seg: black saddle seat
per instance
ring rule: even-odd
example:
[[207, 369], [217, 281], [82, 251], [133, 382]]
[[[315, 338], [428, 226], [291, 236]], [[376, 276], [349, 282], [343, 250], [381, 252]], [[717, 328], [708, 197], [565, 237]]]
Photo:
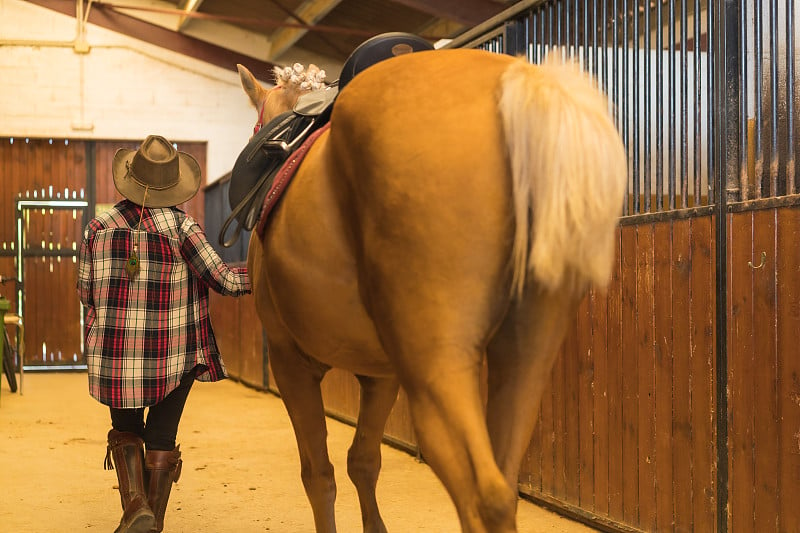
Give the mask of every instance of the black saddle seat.
[[338, 86], [340, 91], [358, 74], [370, 66], [389, 58], [403, 54], [434, 49], [433, 45], [428, 41], [416, 35], [402, 32], [390, 32], [375, 36], [365, 41], [355, 49], [344, 63], [338, 82]]

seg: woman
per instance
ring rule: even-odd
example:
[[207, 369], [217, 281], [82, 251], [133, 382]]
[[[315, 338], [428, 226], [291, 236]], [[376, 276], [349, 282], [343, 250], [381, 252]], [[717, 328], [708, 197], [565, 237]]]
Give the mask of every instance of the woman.
[[116, 468], [124, 514], [115, 532], [142, 533], [161, 530], [172, 483], [178, 480], [181, 468], [181, 452], [175, 442], [182, 411], [194, 380], [217, 381], [226, 377], [208, 314], [208, 288], [224, 295], [237, 296], [251, 292], [246, 269], [228, 267], [210, 245], [198, 224], [176, 206], [193, 198], [201, 185], [201, 173], [197, 161], [186, 153], [178, 152], [163, 136], [146, 137], [138, 150], [119, 149], [114, 156], [112, 171], [115, 188], [126, 198], [87, 225], [80, 248], [78, 290], [86, 310], [85, 339], [90, 395], [110, 408], [112, 429], [108, 433], [106, 468]]

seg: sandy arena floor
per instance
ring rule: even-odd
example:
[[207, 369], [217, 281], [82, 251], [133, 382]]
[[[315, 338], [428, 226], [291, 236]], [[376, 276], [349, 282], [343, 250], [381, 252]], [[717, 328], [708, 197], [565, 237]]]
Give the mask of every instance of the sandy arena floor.
[[[184, 461], [182, 477], [173, 488], [165, 521], [165, 533], [245, 533], [263, 531], [279, 533], [313, 532], [313, 520], [299, 476], [299, 462], [289, 419], [279, 398], [228, 380], [214, 384], [196, 383], [190, 395], [178, 435]], [[23, 394], [11, 393], [3, 377], [0, 400], [0, 530], [17, 533], [72, 533], [82, 531], [114, 531], [121, 512], [115, 472], [102, 470], [109, 422], [107, 409], [88, 396], [85, 373], [26, 373]], [[456, 515], [446, 492], [427, 466], [406, 453], [384, 445], [382, 472], [377, 491], [385, 522], [391, 532], [459, 532]], [[338, 482], [337, 519], [340, 533], [361, 532], [360, 515], [355, 491], [346, 476], [346, 450], [353, 435], [353, 427], [329, 419], [329, 447]], [[519, 502], [518, 531], [576, 533], [594, 531], [525, 501]]]

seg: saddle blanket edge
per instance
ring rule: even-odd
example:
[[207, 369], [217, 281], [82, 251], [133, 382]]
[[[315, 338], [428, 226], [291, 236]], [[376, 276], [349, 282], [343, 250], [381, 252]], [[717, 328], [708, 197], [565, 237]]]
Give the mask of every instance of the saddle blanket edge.
[[272, 210], [281, 198], [292, 178], [301, 164], [310, 148], [323, 132], [329, 129], [330, 123], [329, 121], [311, 134], [289, 157], [279, 169], [264, 199], [261, 212], [256, 230], [259, 238], [263, 239], [267, 224], [267, 221]]

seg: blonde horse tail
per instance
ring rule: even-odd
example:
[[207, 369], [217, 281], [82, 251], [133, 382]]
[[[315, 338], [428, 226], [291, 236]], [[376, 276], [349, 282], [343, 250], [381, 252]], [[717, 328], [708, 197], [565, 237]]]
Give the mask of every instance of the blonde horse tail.
[[622, 142], [608, 111], [608, 100], [576, 66], [565, 62], [549, 60], [541, 65], [532, 65], [520, 58], [512, 63], [503, 74], [499, 104], [513, 178], [514, 207], [516, 223], [512, 256], [512, 289], [518, 297], [522, 294], [529, 273], [546, 290], [569, 288], [579, 292], [592, 283], [602, 289], [608, 284], [615, 252], [614, 237], [623, 202], [627, 176], [627, 159]]

